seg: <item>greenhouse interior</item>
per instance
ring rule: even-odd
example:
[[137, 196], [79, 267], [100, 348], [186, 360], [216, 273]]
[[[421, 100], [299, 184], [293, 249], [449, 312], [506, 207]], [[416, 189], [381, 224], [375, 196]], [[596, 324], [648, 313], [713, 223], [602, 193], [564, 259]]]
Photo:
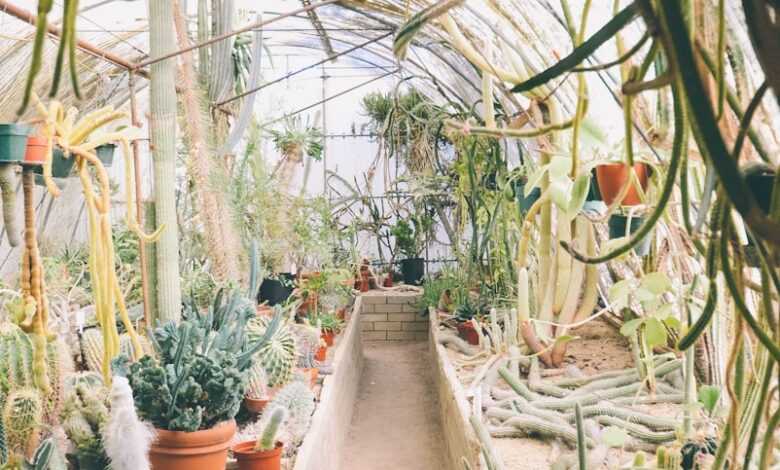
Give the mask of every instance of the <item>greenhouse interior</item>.
[[0, 193], [0, 470], [409, 470], [780, 469], [780, 82], [780, 1], [768, 0], [0, 0]]

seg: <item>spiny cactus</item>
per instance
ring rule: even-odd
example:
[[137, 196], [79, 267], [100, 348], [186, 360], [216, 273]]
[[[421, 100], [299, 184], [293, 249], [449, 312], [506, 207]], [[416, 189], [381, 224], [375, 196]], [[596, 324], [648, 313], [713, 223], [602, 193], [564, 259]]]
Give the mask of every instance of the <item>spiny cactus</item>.
[[150, 470], [149, 449], [154, 438], [153, 428], [147, 423], [142, 422], [137, 416], [131, 389], [126, 378], [122, 377], [113, 377], [110, 399], [110, 416], [103, 430], [103, 446], [111, 462], [110, 469], [115, 470]]
[[35, 389], [26, 388], [11, 392], [7, 397], [2, 416], [8, 451], [28, 455], [36, 447], [39, 436], [39, 426], [42, 420], [43, 407], [40, 393]]
[[9, 322], [0, 322], [0, 391], [7, 393], [14, 389], [33, 386], [32, 371], [32, 355], [33, 346], [29, 336], [16, 325]]
[[[98, 372], [102, 371], [104, 353], [103, 332], [98, 328], [91, 328], [84, 331], [81, 337], [81, 346], [82, 356], [85, 364], [89, 370]], [[133, 346], [132, 339], [129, 334], [124, 333], [119, 336], [120, 344], [120, 355], [133, 359]], [[149, 352], [149, 346], [142, 336], [139, 340], [145, 352]]]
[[255, 448], [256, 451], [270, 451], [274, 449], [276, 444], [276, 437], [282, 423], [285, 419], [287, 415], [287, 410], [278, 406], [267, 413], [269, 417], [264, 424], [262, 431], [258, 438]]
[[297, 367], [302, 368], [311, 368], [318, 367], [319, 363], [316, 359], [316, 354], [321, 345], [321, 334], [320, 329], [306, 324], [295, 324], [291, 326], [296, 345]]
[[[281, 324], [273, 336], [258, 351], [253, 358], [263, 364], [267, 375], [269, 387], [279, 387], [289, 382], [296, 363], [296, 345], [289, 326], [285, 324]], [[257, 317], [250, 320], [247, 325], [247, 333], [250, 341], [256, 341], [262, 338], [271, 320], [266, 317]]]
[[246, 396], [253, 399], [263, 399], [268, 397], [268, 385], [267, 387], [268, 378], [264, 366], [260, 361], [256, 361], [252, 366], [248, 372], [248, 380]]
[[311, 423], [311, 419], [315, 406], [315, 396], [306, 384], [302, 382], [292, 382], [279, 391], [268, 406], [269, 411], [280, 407], [285, 409], [289, 412], [283, 427], [285, 434], [289, 437], [288, 442], [290, 449], [296, 447], [302, 440], [308, 430]]
[[8, 459], [8, 450], [5, 437], [5, 430], [2, 418], [0, 418], [0, 467], [6, 463]]
[[676, 470], [681, 468], [682, 458], [679, 449], [663, 446], [659, 446], [656, 451], [656, 466], [657, 470]]

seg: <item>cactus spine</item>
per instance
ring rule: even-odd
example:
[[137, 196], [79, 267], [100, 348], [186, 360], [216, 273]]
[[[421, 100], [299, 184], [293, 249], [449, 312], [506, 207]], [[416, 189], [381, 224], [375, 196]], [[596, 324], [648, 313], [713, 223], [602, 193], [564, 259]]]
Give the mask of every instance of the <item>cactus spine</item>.
[[255, 449], [257, 451], [270, 451], [274, 449], [276, 444], [276, 437], [282, 422], [286, 419], [287, 412], [284, 408], [278, 407], [271, 411], [270, 416], [259, 437]]
[[[273, 336], [257, 353], [255, 357], [262, 364], [266, 371], [269, 387], [281, 387], [290, 381], [296, 361], [296, 346], [289, 325], [281, 324]], [[247, 326], [247, 331], [250, 341], [256, 341], [262, 338], [271, 319], [264, 317], [258, 317], [250, 320]]]
[[2, 416], [5, 432], [8, 451], [29, 455], [37, 444], [40, 424], [42, 420], [43, 406], [39, 392], [34, 389], [21, 389], [13, 392], [7, 397]]

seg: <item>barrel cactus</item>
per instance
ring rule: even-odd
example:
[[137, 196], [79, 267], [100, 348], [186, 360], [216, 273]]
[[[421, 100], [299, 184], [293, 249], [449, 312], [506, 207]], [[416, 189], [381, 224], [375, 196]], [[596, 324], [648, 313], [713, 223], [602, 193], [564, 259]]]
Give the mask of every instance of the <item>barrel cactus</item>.
[[264, 366], [260, 361], [256, 361], [252, 365], [248, 373], [248, 382], [246, 396], [253, 399], [264, 399], [268, 397], [268, 378]]
[[26, 388], [13, 391], [7, 397], [2, 416], [6, 443], [9, 453], [16, 453], [24, 455], [31, 455], [38, 443], [40, 427], [43, 416], [43, 406], [39, 390]]
[[[279, 387], [289, 382], [296, 363], [296, 345], [289, 325], [281, 324], [270, 340], [255, 354], [255, 360], [260, 362], [266, 370], [268, 387]], [[271, 320], [266, 317], [254, 317], [247, 323], [247, 332], [250, 342], [260, 340], [264, 335]]]
[[[103, 333], [99, 328], [91, 328], [84, 331], [81, 337], [81, 351], [84, 362], [88, 370], [98, 372], [102, 371], [102, 367], [104, 354]], [[124, 333], [119, 336], [120, 344], [120, 354], [131, 359], [134, 357], [132, 340], [129, 334]], [[148, 353], [150, 349], [148, 343], [142, 336], [139, 339], [144, 350], [144, 353]]]
[[25, 387], [33, 386], [32, 369], [32, 342], [29, 336], [16, 325], [9, 322], [0, 322], [0, 392], [6, 395], [12, 390]]

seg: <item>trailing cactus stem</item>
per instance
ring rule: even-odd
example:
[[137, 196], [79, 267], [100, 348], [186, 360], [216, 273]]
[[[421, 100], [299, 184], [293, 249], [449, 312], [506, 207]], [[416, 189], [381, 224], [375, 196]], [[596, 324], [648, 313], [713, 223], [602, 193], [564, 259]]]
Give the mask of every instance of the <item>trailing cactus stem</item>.
[[580, 407], [579, 403], [575, 405], [575, 411], [577, 438], [577, 446], [578, 456], [579, 470], [587, 470], [587, 448], [585, 441], [584, 420], [581, 405]]
[[15, 247], [20, 243], [19, 230], [16, 220], [16, 190], [14, 182], [16, 180], [14, 165], [5, 163], [0, 165], [0, 192], [2, 196], [3, 221], [7, 238], [10, 246]]

